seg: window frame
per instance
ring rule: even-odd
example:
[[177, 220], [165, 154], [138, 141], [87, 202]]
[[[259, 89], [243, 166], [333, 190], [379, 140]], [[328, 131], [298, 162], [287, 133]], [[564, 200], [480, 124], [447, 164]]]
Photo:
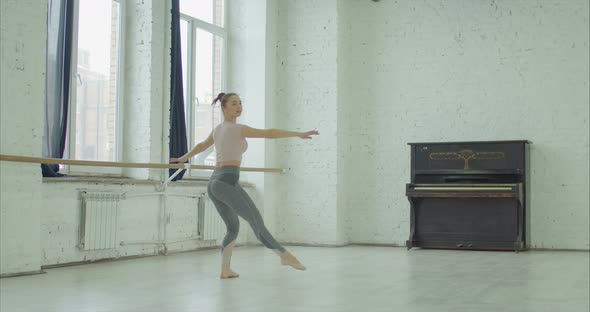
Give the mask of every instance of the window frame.
[[[116, 84], [116, 90], [117, 94], [116, 99], [115, 134], [115, 162], [120, 161], [123, 157], [123, 144], [124, 136], [123, 132], [124, 108], [124, 84], [125, 48], [125, 31], [126, 1], [118, 0], [111, 0], [119, 4], [118, 24], [119, 26], [117, 31], [118, 41]], [[69, 94], [66, 144], [64, 153], [69, 160], [75, 155], [76, 137], [76, 124], [77, 120], [76, 115], [77, 110], [78, 52], [79, 18], [79, 12], [80, 0], [74, 0], [73, 7], [73, 20], [70, 75], [70, 89]], [[113, 167], [92, 167], [86, 166], [64, 165], [60, 171], [69, 174], [86, 174], [110, 176], [123, 176], [123, 168]]]
[[[194, 100], [196, 70], [195, 66], [196, 34], [199, 29], [221, 38], [222, 42], [221, 65], [221, 90], [225, 89], [227, 80], [228, 38], [228, 32], [226, 28], [227, 23], [228, 1], [223, 0], [223, 27], [210, 23], [180, 12], [180, 20], [187, 22], [187, 64], [183, 64], [188, 70], [187, 75], [187, 80], [183, 84], [187, 86], [185, 102], [185, 110], [187, 126], [187, 138], [188, 148], [190, 151], [197, 142], [193, 142], [196, 123], [195, 116], [196, 104]], [[185, 177], [189, 179], [196, 179], [209, 178], [213, 172], [209, 170], [191, 169]], [[190, 163], [194, 164], [195, 157], [190, 159]]]

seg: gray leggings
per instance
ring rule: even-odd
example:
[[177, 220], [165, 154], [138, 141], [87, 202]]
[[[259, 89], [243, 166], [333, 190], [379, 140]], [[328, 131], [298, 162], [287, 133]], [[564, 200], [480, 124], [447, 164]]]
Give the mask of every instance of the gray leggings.
[[237, 238], [239, 230], [239, 216], [248, 222], [259, 241], [268, 248], [273, 249], [277, 249], [282, 252], [286, 251], [272, 236], [265, 226], [261, 215], [252, 200], [239, 184], [239, 166], [223, 166], [215, 169], [208, 183], [208, 195], [215, 205], [218, 212], [225, 223], [227, 228], [227, 233], [222, 243], [222, 248], [224, 248]]

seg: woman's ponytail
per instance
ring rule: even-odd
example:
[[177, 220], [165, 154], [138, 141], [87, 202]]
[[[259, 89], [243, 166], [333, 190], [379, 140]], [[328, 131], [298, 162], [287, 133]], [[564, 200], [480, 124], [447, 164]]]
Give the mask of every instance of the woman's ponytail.
[[225, 94], [226, 93], [219, 93], [218, 95], [213, 101], [211, 105], [215, 105], [215, 104], [218, 100], [220, 103], [222, 99]]

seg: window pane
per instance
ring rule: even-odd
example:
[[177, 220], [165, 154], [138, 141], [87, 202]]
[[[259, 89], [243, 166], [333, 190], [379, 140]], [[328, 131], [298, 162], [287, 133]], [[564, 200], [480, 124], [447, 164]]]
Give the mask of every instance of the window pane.
[[[222, 113], [219, 105], [211, 106], [214, 97], [221, 92], [222, 82], [222, 66], [223, 44], [223, 38], [212, 34], [201, 29], [197, 29], [196, 34], [195, 63], [194, 102], [194, 114], [195, 126], [193, 134], [194, 144], [206, 139], [212, 130], [222, 119]], [[204, 158], [206, 153], [202, 156], [197, 158], [197, 163], [211, 165], [215, 165], [215, 156], [213, 151]]]
[[79, 11], [78, 48], [76, 114], [76, 138], [75, 159], [111, 161], [116, 160], [117, 81], [119, 12], [119, 5], [117, 1], [79, 0]]
[[180, 12], [182, 13], [212, 24], [222, 27], [225, 26], [223, 22], [224, 18], [223, 14], [224, 12], [224, 0], [180, 0]]

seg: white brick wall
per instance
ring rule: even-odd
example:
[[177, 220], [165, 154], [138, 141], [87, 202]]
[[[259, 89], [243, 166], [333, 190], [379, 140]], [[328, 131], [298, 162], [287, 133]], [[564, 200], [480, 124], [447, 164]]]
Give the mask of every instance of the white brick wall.
[[[170, 59], [170, 42], [164, 38], [169, 38], [169, 21], [166, 17], [171, 10], [164, 1], [152, 0], [126, 1], [125, 31], [125, 42], [124, 113], [124, 159], [128, 162], [161, 162], [165, 160], [163, 155], [167, 148], [168, 128], [163, 126], [164, 121], [168, 126], [168, 119], [162, 118], [168, 116], [167, 110], [169, 99], [169, 74], [165, 74], [165, 69]], [[158, 179], [161, 173], [157, 170], [137, 169], [127, 169], [123, 172], [130, 177]]]
[[277, 231], [279, 239], [287, 242], [317, 244], [343, 244], [338, 221], [337, 182], [337, 121], [336, 117], [338, 108], [336, 88], [337, 84], [337, 1], [323, 1], [279, 1], [278, 7], [277, 54], [277, 64], [278, 76], [276, 90], [275, 124], [285, 129], [300, 131], [318, 129], [322, 135], [311, 140], [287, 139], [277, 142], [277, 159], [281, 167], [291, 168], [289, 173], [277, 178], [278, 186], [276, 191], [281, 200], [277, 203]]
[[[40, 157], [41, 153], [45, 73], [46, 11], [47, 3], [42, 1], [1, 0], [0, 5], [0, 86], [0, 153]], [[5, 274], [38, 271], [40, 267], [39, 211], [41, 206], [39, 193], [40, 183], [40, 165], [28, 165], [0, 162], [0, 273]]]
[[[284, 221], [284, 236], [299, 242], [315, 243], [322, 232], [319, 227], [333, 229], [333, 217], [348, 219], [347, 228], [351, 242], [403, 244], [408, 235], [409, 205], [404, 193], [404, 186], [409, 180], [409, 148], [405, 143], [415, 141], [439, 141], [531, 139], [532, 183], [528, 222], [531, 247], [589, 249], [588, 158], [589, 154], [588, 131], [588, 1], [452, 1], [349, 1], [332, 2], [307, 1], [281, 1], [278, 18], [279, 74], [278, 98], [284, 106], [277, 109], [276, 118], [286, 126], [317, 125], [323, 136], [317, 148], [302, 148], [301, 142], [291, 141], [280, 146], [285, 165], [294, 167], [294, 173], [284, 184], [285, 204], [276, 219]], [[334, 202], [336, 188], [339, 201]]]
[[340, 28], [350, 33], [345, 51], [350, 53], [349, 65], [354, 75], [347, 75], [350, 88], [345, 88], [341, 103], [350, 106], [363, 105], [352, 125], [367, 145], [358, 142], [356, 146], [361, 152], [357, 159], [361, 187], [355, 192], [356, 206], [366, 209], [351, 209], [351, 218], [354, 222], [353, 239], [357, 241], [402, 243], [407, 236], [408, 204], [404, 196], [404, 185], [409, 179], [409, 150], [405, 143], [414, 141], [529, 139], [533, 142], [531, 150], [532, 180], [528, 222], [531, 247], [588, 249], [588, 106], [588, 1], [497, 1], [493, 2], [463, 1], [446, 2], [384, 1], [376, 4], [360, 1], [344, 2]]

